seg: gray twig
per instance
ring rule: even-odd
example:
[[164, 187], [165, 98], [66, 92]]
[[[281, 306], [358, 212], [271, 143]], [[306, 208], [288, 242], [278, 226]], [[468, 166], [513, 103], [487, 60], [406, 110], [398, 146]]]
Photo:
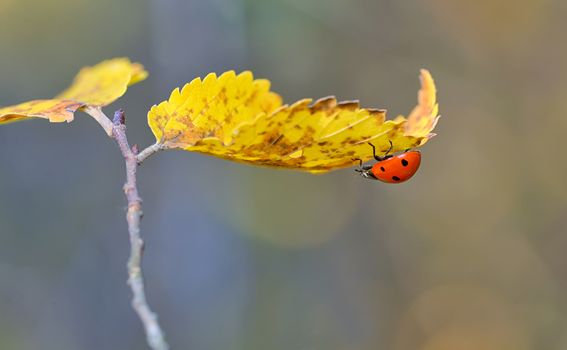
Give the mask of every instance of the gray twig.
[[130, 147], [126, 135], [125, 117], [123, 109], [115, 112], [113, 121], [112, 136], [118, 144], [126, 163], [126, 182], [124, 186], [124, 190], [128, 203], [127, 220], [131, 246], [130, 256], [128, 262], [128, 283], [132, 291], [133, 295], [132, 305], [142, 322], [145, 329], [147, 342], [152, 350], [167, 350], [169, 347], [165, 340], [164, 333], [159, 324], [157, 316], [150, 308], [147, 302], [145, 295], [141, 263], [144, 247], [144, 243], [140, 234], [140, 222], [142, 215], [141, 199], [138, 194], [136, 177], [136, 173], [139, 163], [137, 146]]
[[147, 158], [161, 150], [165, 149], [165, 147], [162, 143], [156, 142], [156, 143], [148, 147], [141, 151], [137, 154], [137, 162], [138, 164], [142, 164]]

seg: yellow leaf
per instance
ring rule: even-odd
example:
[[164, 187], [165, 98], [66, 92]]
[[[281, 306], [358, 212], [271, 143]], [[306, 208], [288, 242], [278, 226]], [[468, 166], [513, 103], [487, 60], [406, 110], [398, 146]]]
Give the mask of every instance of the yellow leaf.
[[83, 106], [85, 104], [69, 100], [61, 100], [54, 99], [50, 100], [35, 100], [4, 108], [0, 108], [0, 124], [8, 123], [33, 118], [43, 118], [47, 119], [51, 122], [61, 122], [65, 121], [69, 122], [73, 120], [73, 115], [75, 111]]
[[237, 75], [231, 70], [218, 77], [214, 74], [209, 74], [202, 81], [199, 77], [184, 86], [182, 90], [176, 89], [172, 92], [169, 100], [152, 107], [148, 117], [149, 124], [156, 138], [172, 144], [182, 145], [194, 145], [197, 141], [213, 135], [225, 143], [230, 143], [233, 136], [232, 132], [237, 129], [241, 124], [254, 121], [256, 117], [272, 112], [281, 105], [281, 98], [276, 94], [269, 91], [270, 83], [265, 80], [254, 80], [251, 72], [245, 72]]
[[33, 118], [43, 118], [53, 122], [73, 121], [75, 110], [86, 107], [100, 108], [113, 102], [124, 94], [129, 86], [143, 80], [148, 76], [142, 64], [130, 62], [128, 58], [117, 58], [102, 62], [92, 67], [83, 68], [76, 77], [72, 85], [66, 90], [55, 98], [48, 100], [35, 100], [8, 107], [0, 108], [0, 124]]
[[76, 77], [72, 85], [66, 90], [57, 96], [56, 99], [65, 99], [79, 101], [86, 105], [95, 106], [105, 106], [113, 102], [123, 95], [126, 91], [128, 86], [143, 80], [147, 77], [147, 73], [141, 64], [137, 63], [131, 63], [129, 59], [125, 58], [117, 58], [110, 60], [104, 61], [92, 67], [86, 67], [81, 70]]
[[210, 74], [203, 80], [197, 78], [180, 90], [174, 90], [169, 99], [152, 107], [148, 114], [148, 122], [158, 142], [166, 148], [177, 148], [204, 153], [230, 160], [260, 165], [302, 170], [316, 173], [354, 165], [356, 157], [366, 161], [372, 159], [372, 151], [367, 142], [371, 142], [384, 154], [393, 142], [393, 153], [420, 146], [433, 136], [432, 132], [437, 120], [437, 110], [435, 85], [428, 71], [422, 70], [421, 74], [422, 88], [419, 93], [418, 104], [407, 119], [402, 116], [385, 122], [385, 110], [360, 108], [358, 101], [339, 102], [333, 97], [324, 98], [312, 103], [311, 99], [301, 100], [291, 105], [282, 105], [280, 96], [269, 91], [269, 82], [265, 80], [254, 80], [251, 72], [244, 72], [238, 75], [231, 71], [220, 75]]

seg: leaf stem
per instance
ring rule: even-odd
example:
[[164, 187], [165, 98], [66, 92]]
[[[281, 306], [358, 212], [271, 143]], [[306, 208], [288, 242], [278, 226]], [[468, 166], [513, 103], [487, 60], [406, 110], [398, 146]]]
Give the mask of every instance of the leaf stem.
[[110, 120], [102, 111], [100, 107], [96, 107], [88, 105], [84, 107], [84, 112], [88, 114], [94, 118], [101, 126], [105, 131], [109, 137], [113, 137], [113, 124]]
[[141, 151], [137, 154], [137, 161], [138, 165], [142, 164], [145, 160], [154, 154], [164, 149], [164, 145], [158, 142], [156, 142], [156, 143], [148, 147]]
[[118, 144], [126, 163], [126, 182], [123, 188], [128, 202], [127, 220], [131, 246], [130, 255], [127, 266], [129, 275], [128, 282], [133, 294], [132, 306], [138, 315], [143, 324], [146, 334], [147, 343], [152, 350], [167, 350], [169, 347], [165, 340], [164, 333], [159, 324], [157, 316], [150, 308], [146, 301], [141, 263], [144, 247], [144, 243], [140, 234], [140, 221], [142, 217], [142, 201], [138, 194], [136, 173], [139, 163], [137, 146], [130, 147], [127, 139], [124, 112], [123, 110], [116, 111], [112, 125], [112, 136]]

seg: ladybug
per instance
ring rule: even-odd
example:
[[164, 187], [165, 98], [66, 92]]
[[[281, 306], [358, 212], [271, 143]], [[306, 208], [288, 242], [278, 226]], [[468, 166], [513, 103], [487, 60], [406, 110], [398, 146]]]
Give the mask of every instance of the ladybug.
[[362, 177], [377, 180], [388, 183], [399, 183], [404, 182], [411, 178], [417, 171], [420, 165], [421, 159], [421, 153], [418, 151], [411, 151], [407, 150], [398, 156], [388, 155], [393, 147], [391, 140], [390, 143], [390, 147], [384, 156], [382, 157], [376, 155], [376, 149], [374, 145], [369, 143], [373, 150], [373, 155], [377, 162], [373, 165], [368, 165], [362, 166], [362, 159], [354, 159], [360, 161], [359, 168], [354, 170], [361, 173]]

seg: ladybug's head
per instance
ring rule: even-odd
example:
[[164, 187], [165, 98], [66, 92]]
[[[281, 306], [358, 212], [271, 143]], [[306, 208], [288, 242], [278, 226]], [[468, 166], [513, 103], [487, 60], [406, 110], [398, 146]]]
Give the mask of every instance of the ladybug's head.
[[360, 173], [363, 178], [377, 180], [377, 179], [373, 173], [372, 170], [372, 166], [364, 166], [358, 169], [355, 169], [355, 171]]

